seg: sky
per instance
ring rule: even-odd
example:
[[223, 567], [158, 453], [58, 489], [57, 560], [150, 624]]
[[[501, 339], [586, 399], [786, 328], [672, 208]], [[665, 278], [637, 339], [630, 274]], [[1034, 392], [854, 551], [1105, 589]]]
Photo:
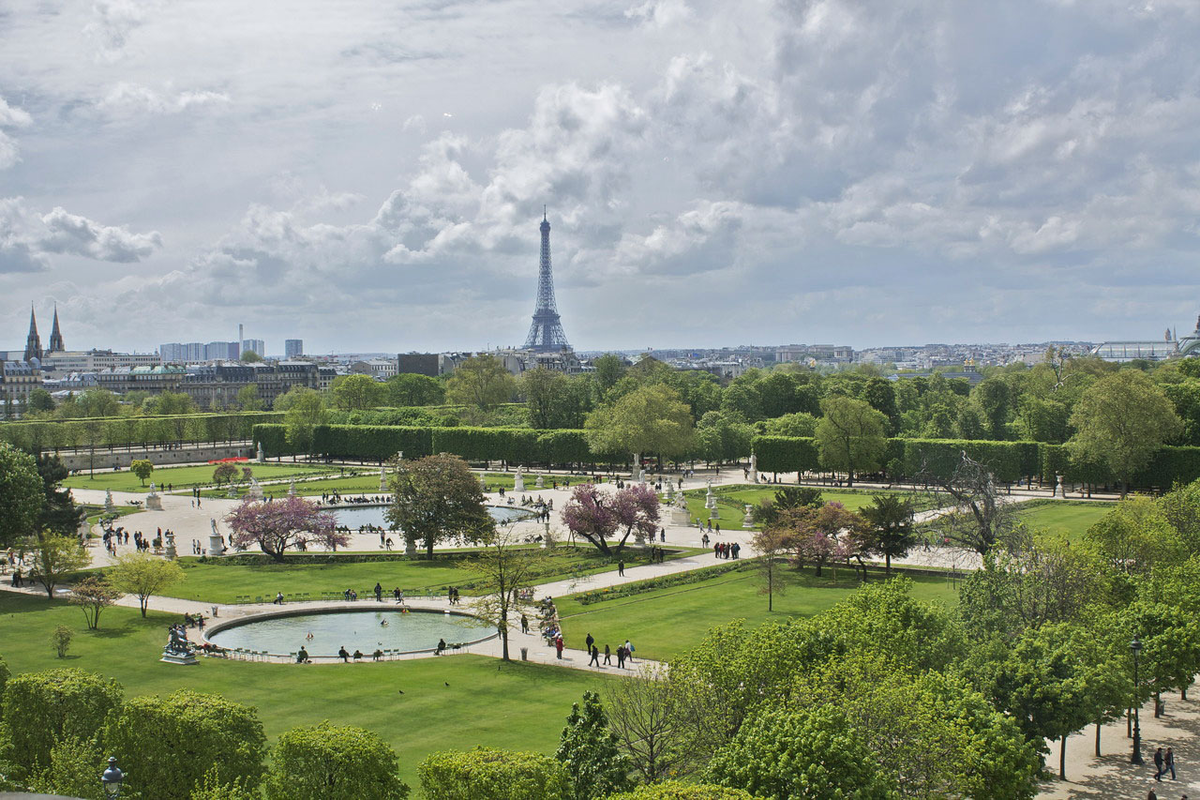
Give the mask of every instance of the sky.
[[31, 303], [37, 308], [44, 345], [56, 303], [67, 346], [151, 350], [161, 342], [233, 340], [239, 323], [278, 354], [285, 338], [304, 338], [307, 352], [478, 349], [522, 344], [534, 309], [542, 206], [548, 207], [558, 307], [569, 342], [581, 350], [823, 342], [853, 345], [1162, 338], [1166, 326], [1190, 333], [1200, 307], [1200, 4], [1192, 0], [801, 0], [722, 2], [694, 0], [408, 0], [268, 1], [223, 0], [4, 0], [0, 19], [0, 347], [23, 347]]

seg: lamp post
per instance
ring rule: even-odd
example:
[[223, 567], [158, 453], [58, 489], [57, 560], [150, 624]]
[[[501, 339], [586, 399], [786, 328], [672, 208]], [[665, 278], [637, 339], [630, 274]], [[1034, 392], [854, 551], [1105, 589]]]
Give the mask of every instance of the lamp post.
[[107, 769], [101, 774], [101, 783], [106, 797], [111, 798], [119, 798], [121, 790], [121, 785], [124, 779], [124, 774], [117, 765], [117, 759], [109, 756]]
[[1130, 648], [1133, 655], [1134, 675], [1134, 713], [1133, 748], [1130, 760], [1132, 764], [1140, 765], [1144, 763], [1141, 750], [1140, 728], [1139, 721], [1139, 711], [1140, 703], [1138, 695], [1139, 686], [1138, 671], [1138, 658], [1143, 646], [1139, 638], [1135, 637], [1130, 644]]

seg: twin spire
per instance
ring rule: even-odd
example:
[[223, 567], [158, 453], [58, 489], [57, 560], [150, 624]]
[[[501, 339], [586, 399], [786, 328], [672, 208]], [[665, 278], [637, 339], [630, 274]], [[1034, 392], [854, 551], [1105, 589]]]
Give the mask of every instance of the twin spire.
[[37, 327], [35, 311], [31, 303], [31, 313], [29, 330], [24, 355], [24, 360], [29, 361], [35, 358], [41, 361], [47, 353], [64, 352], [65, 347], [59, 324], [56, 305], [54, 311], [52, 330], [48, 350], [43, 351]]

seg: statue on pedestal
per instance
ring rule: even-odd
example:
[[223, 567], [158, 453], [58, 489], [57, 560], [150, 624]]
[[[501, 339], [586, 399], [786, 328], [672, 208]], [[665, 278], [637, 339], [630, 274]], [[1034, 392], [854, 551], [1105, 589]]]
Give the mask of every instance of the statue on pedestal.
[[380, 481], [379, 492], [386, 492], [388, 488], [386, 470], [386, 466], [381, 466], [380, 471]]
[[215, 518], [210, 518], [210, 523], [211, 529], [210, 540], [208, 550], [208, 555], [213, 556], [218, 556], [223, 555], [225, 548], [222, 538], [218, 530]]
[[757, 467], [757, 458], [756, 454], [752, 454], [750, 458], [749, 481], [756, 484], [759, 482], [759, 479]]
[[248, 494], [249, 497], [255, 500], [262, 500], [264, 496], [263, 490], [255, 477], [250, 477], [250, 488]]
[[521, 493], [525, 491], [524, 478], [520, 467], [518, 465], [514, 479], [514, 493]]
[[745, 504], [745, 515], [743, 519], [742, 526], [745, 529], [749, 529], [753, 528], [754, 522], [752, 511], [752, 506], [749, 504]]
[[145, 500], [145, 506], [146, 510], [162, 510], [162, 503], [160, 498], [156, 491], [156, 486], [154, 482], [151, 482], [150, 487], [150, 491]]
[[106, 513], [111, 513], [115, 511], [115, 506], [113, 502], [111, 491], [106, 489], [105, 495], [104, 506]]
[[169, 632], [169, 640], [163, 651], [162, 662], [187, 665], [198, 663], [184, 629], [179, 625], [171, 625]]
[[165, 552], [165, 556], [167, 560], [176, 560], [177, 556], [177, 551], [176, 547], [175, 536], [173, 532], [169, 530], [165, 534], [166, 543]]
[[265, 455], [263, 447], [261, 441], [258, 445], [257, 450], [256, 461], [259, 463], [265, 463]]
[[295, 482], [293, 478], [289, 483], [288, 497], [296, 497], [296, 491]]
[[672, 507], [671, 518], [672, 524], [685, 526], [690, 524], [690, 515], [685, 496], [682, 491], [676, 497], [675, 502]]
[[535, 486], [536, 489], [544, 489], [544, 479], [542, 475], [538, 475], [536, 479]]

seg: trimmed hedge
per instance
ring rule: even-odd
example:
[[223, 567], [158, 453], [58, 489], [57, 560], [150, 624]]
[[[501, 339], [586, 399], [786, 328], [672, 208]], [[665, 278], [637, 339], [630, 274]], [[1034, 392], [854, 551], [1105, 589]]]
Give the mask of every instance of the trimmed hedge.
[[[549, 463], [559, 464], [596, 463], [603, 460], [590, 452], [584, 430], [543, 430], [513, 428], [321, 425], [314, 428], [312, 453], [331, 457], [384, 461], [402, 451], [407, 458], [417, 458], [437, 453], [450, 453], [471, 461], [505, 461], [518, 464]], [[267, 458], [299, 454], [298, 450], [287, 443], [284, 424], [260, 424], [253, 427], [253, 440], [262, 446]]]
[[42, 421], [17, 421], [0, 423], [0, 441], [6, 441], [21, 449], [42, 451], [72, 448], [187, 442], [192, 443], [214, 443], [251, 438], [252, 430], [257, 424], [282, 422], [283, 414], [278, 412], [232, 412], [159, 416], [140, 416]]
[[669, 574], [662, 577], [649, 579], [622, 584], [599, 590], [575, 594], [575, 599], [583, 606], [680, 585], [699, 583], [733, 571], [753, 569], [753, 561], [737, 559], [729, 563], [697, 570]]
[[800, 472], [816, 470], [819, 466], [817, 447], [813, 438], [770, 436], [757, 436], [752, 439], [753, 452], [757, 455], [757, 466], [760, 471], [773, 472]]
[[470, 751], [443, 750], [429, 755], [418, 767], [423, 793], [427, 800], [566, 800], [570, 795], [570, 778], [562, 764], [550, 757], [542, 754], [500, 750], [478, 746]]

